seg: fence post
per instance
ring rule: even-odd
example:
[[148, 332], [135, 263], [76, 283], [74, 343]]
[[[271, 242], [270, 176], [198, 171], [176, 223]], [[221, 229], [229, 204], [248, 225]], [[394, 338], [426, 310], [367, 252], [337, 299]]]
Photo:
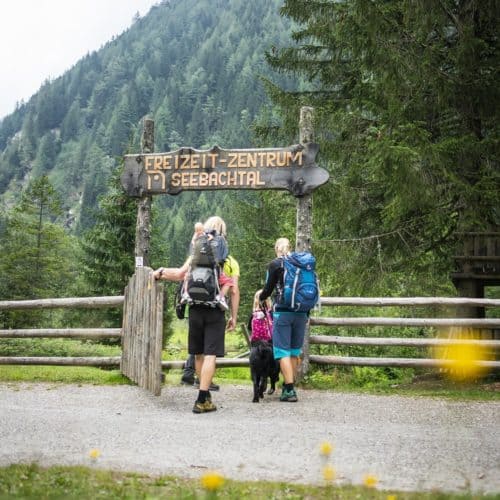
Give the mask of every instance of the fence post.
[[[298, 251], [311, 251], [313, 199], [311, 193], [298, 198], [297, 202], [296, 225], [296, 238], [295, 249]], [[299, 133], [299, 140], [301, 144], [313, 142], [314, 136], [313, 118], [314, 112], [314, 108], [305, 106], [300, 108]], [[308, 323], [306, 329], [303, 347], [303, 358], [297, 375], [300, 380], [309, 370], [309, 335], [310, 331]]]
[[[136, 224], [135, 249], [135, 267], [149, 266], [150, 238], [150, 225], [152, 196], [142, 196], [138, 201], [138, 208]], [[144, 124], [141, 142], [141, 148], [143, 153], [152, 153], [154, 150], [154, 120], [145, 117], [143, 124]]]

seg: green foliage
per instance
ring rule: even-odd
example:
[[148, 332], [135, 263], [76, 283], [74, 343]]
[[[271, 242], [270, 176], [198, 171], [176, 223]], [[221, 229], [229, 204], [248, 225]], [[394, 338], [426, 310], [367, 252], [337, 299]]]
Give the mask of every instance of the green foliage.
[[121, 351], [120, 347], [114, 346], [105, 346], [97, 344], [93, 341], [87, 340], [57, 339], [48, 339], [33, 338], [29, 339], [3, 339], [0, 348], [0, 356], [25, 356], [29, 357], [48, 356], [63, 357], [67, 356], [74, 357], [121, 356]]
[[112, 175], [106, 196], [101, 197], [95, 225], [83, 235], [82, 242], [83, 251], [82, 260], [82, 272], [91, 293], [97, 295], [122, 295], [129, 278], [133, 275], [134, 270], [135, 226], [137, 211], [136, 201], [125, 195], [119, 186], [119, 179], [120, 171], [116, 170]]
[[[372, 287], [412, 294], [419, 278], [427, 284], [427, 295], [441, 288], [448, 278], [456, 231], [486, 228], [499, 224], [498, 195], [500, 184], [498, 149], [498, 113], [500, 94], [492, 76], [498, 67], [498, 12], [493, 2], [399, 2], [395, 1], [312, 2], [286, 0], [281, 12], [299, 25], [293, 35], [296, 45], [269, 51], [266, 59], [277, 71], [304, 77], [308, 84], [289, 93], [268, 81], [267, 89], [279, 109], [282, 127], [292, 135], [301, 104], [315, 107], [315, 130], [321, 153], [321, 162], [330, 172], [332, 181], [314, 194], [314, 219], [329, 222], [315, 227], [314, 246], [321, 260], [337, 256], [333, 263], [340, 272], [329, 272], [320, 264], [328, 289], [337, 288], [342, 293], [368, 293]], [[272, 120], [268, 129], [261, 123], [258, 132], [265, 137], [276, 133]], [[406, 276], [408, 268], [414, 269], [413, 283]]]
[[[61, 203], [48, 178], [44, 176], [32, 181], [24, 192], [20, 203], [7, 213], [5, 229], [0, 242], [0, 273], [2, 277], [0, 284], [0, 296], [4, 299], [20, 299], [54, 297], [64, 297], [74, 278], [76, 262], [74, 262], [75, 243], [56, 222], [57, 217], [61, 215]], [[40, 312], [27, 313], [5, 312], [1, 316], [4, 327], [25, 326], [35, 324], [40, 317]]]

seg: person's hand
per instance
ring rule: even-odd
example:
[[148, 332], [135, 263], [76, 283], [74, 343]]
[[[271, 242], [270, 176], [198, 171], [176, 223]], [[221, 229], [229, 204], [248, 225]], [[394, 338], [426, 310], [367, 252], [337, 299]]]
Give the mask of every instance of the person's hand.
[[153, 276], [155, 280], [160, 280], [163, 272], [163, 267], [160, 267], [160, 268], [154, 271], [153, 272]]
[[226, 330], [228, 331], [232, 331], [234, 330], [236, 326], [236, 322], [233, 318], [232, 316], [231, 316], [228, 321], [226, 326]]

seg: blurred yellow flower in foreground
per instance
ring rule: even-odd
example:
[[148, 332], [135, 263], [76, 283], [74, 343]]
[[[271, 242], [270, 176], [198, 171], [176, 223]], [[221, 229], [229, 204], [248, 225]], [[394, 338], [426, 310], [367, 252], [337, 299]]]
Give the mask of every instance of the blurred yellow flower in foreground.
[[378, 482], [378, 478], [375, 475], [371, 474], [366, 474], [363, 479], [363, 483], [366, 487], [371, 488], [375, 488]]
[[397, 500], [397, 496], [393, 494], [389, 494], [391, 495], [387, 495], [386, 500]]
[[101, 453], [99, 449], [94, 449], [96, 448], [92, 449], [91, 449], [89, 453], [90, 458], [95, 460], [96, 459], [101, 455]]
[[215, 491], [219, 489], [224, 483], [224, 477], [220, 474], [216, 472], [212, 471], [206, 473], [202, 475], [201, 479], [201, 483], [204, 489], [211, 491]]
[[325, 481], [329, 482], [334, 480], [336, 476], [336, 472], [334, 468], [334, 467], [329, 464], [328, 464], [323, 467], [322, 471], [323, 477]]
[[447, 377], [456, 381], [464, 381], [473, 380], [484, 375], [487, 371], [485, 367], [479, 365], [479, 361], [486, 361], [492, 358], [485, 347], [472, 343], [473, 339], [480, 339], [481, 337], [479, 332], [469, 328], [462, 329], [458, 328], [454, 328], [439, 337], [453, 340], [456, 342], [443, 346], [439, 346], [434, 349], [434, 357], [443, 361], [443, 366]]
[[326, 441], [320, 445], [320, 454], [324, 456], [328, 456], [332, 453], [334, 446], [333, 448], [332, 444]]

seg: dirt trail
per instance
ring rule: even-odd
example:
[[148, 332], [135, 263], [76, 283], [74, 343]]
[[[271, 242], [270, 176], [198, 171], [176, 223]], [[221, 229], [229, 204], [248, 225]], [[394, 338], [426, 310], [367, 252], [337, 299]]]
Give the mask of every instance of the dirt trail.
[[[280, 403], [277, 395], [269, 396], [259, 404], [251, 403], [252, 391], [249, 385], [225, 385], [213, 396], [219, 411], [209, 414], [196, 415], [191, 412], [196, 393], [192, 387], [167, 385], [159, 397], [154, 397], [133, 386], [107, 386], [5, 383], [0, 385], [0, 466], [12, 463], [36, 461], [40, 464], [90, 465], [115, 470], [197, 477], [206, 469], [214, 469], [231, 478], [246, 480], [276, 480], [310, 484], [321, 483], [321, 459], [318, 446], [327, 440], [335, 446], [331, 462], [337, 471], [338, 483], [361, 483], [364, 475], [370, 473], [380, 478], [379, 487], [384, 489], [500, 492], [500, 402], [458, 402], [439, 399], [364, 395], [300, 390], [298, 403]], [[93, 463], [89, 457], [89, 450], [98, 448], [102, 455]]]

